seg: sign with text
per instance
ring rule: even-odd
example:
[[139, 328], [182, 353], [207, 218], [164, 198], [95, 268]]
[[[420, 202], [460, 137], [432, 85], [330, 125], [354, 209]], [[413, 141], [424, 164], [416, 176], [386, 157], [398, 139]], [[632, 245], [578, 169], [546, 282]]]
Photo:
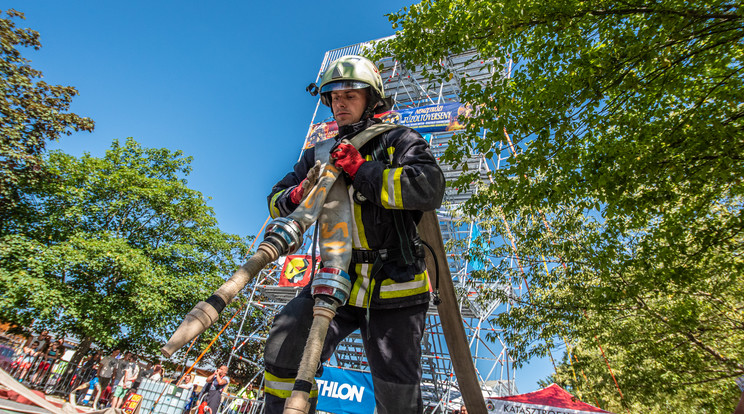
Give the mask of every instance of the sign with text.
[[375, 410], [375, 400], [371, 374], [367, 372], [361, 372], [325, 367], [322, 376], [315, 379], [318, 386], [318, 399], [317, 410], [336, 413], [361, 414], [373, 414]]
[[[388, 111], [374, 116], [383, 122], [403, 125], [414, 129], [420, 133], [425, 133], [460, 130], [464, 128], [464, 119], [470, 116], [472, 107], [455, 102], [450, 103], [431, 105], [414, 108], [408, 108]], [[338, 126], [335, 121], [313, 124], [307, 138], [305, 148], [309, 148], [321, 141], [335, 137], [338, 133]]]
[[597, 412], [592, 411], [576, 410], [568, 408], [563, 408], [544, 405], [520, 403], [520, 402], [505, 401], [494, 399], [487, 399], [486, 403], [489, 414], [494, 413], [508, 413], [531, 414], [597, 414]]

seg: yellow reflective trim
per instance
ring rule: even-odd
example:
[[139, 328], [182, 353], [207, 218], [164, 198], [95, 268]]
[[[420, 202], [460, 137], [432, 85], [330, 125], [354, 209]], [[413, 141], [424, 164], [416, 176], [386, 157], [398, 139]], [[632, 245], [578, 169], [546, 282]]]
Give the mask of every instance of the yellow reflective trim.
[[281, 378], [273, 375], [266, 371], [264, 372], [265, 382], [264, 391], [267, 393], [283, 399], [289, 398], [291, 394], [294, 385], [295, 379], [293, 378]]
[[380, 292], [380, 299], [386, 299], [397, 298], [416, 295], [424, 293], [430, 290], [428, 275], [426, 271], [416, 275], [412, 281], [402, 283], [398, 283], [390, 279], [383, 280]]
[[[284, 399], [289, 398], [294, 387], [295, 379], [293, 378], [282, 378], [275, 376], [268, 372], [264, 371], [265, 384], [264, 388], [264, 392]], [[313, 379], [313, 386], [310, 393], [310, 398], [317, 398], [318, 394], [317, 385]]]
[[280, 212], [276, 207], [276, 202], [281, 195], [286, 191], [286, 189], [278, 192], [273, 196], [269, 205], [270, 213], [271, 218], [276, 218], [280, 217]]
[[389, 169], [388, 171], [387, 169], [383, 171], [383, 180], [381, 192], [381, 202], [384, 207], [387, 207], [389, 204], [387, 188], [388, 188], [388, 183]]
[[400, 178], [404, 168], [395, 168], [393, 169], [387, 169], [383, 171], [383, 183], [381, 193], [381, 200], [383, 207], [391, 209], [403, 209]]
[[283, 390], [271, 388], [268, 382], [267, 382], [264, 388], [264, 392], [267, 394], [270, 394], [275, 396], [279, 398], [286, 399], [290, 397], [291, 395], [291, 390]]
[[388, 146], [387, 150], [389, 158], [389, 162], [392, 163], [394, 151], [395, 151], [395, 147], [391, 147], [393, 146], [389, 147]]
[[366, 238], [364, 226], [362, 219], [362, 206], [353, 200], [354, 186], [349, 186], [349, 194], [351, 205], [353, 206], [352, 211], [353, 216], [352, 225], [352, 247], [359, 249], [370, 249]]
[[355, 272], [357, 277], [352, 287], [348, 302], [351, 305], [359, 307], [364, 307], [368, 302], [368, 298], [369, 292], [368, 287], [370, 279], [368, 274], [371, 268], [371, 264], [362, 263], [364, 264], [355, 264]]
[[264, 374], [265, 380], [268, 381], [286, 383], [294, 383], [295, 379], [290, 377], [291, 378], [284, 378], [276, 376], [265, 370]]

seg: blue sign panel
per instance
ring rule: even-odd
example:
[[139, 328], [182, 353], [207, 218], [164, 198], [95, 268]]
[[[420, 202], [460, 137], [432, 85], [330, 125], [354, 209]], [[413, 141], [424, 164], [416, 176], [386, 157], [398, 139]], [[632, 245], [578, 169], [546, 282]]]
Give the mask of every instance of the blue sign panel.
[[446, 104], [432, 105], [415, 108], [410, 108], [395, 110], [381, 116], [384, 121], [404, 125], [414, 129], [421, 133], [444, 131], [452, 131], [464, 128], [464, 118], [470, 115], [469, 107], [461, 105], [460, 103], [444, 103]]
[[366, 372], [349, 371], [336, 368], [325, 367], [322, 376], [316, 379], [319, 395], [318, 399], [317, 410], [340, 414], [373, 414], [375, 409], [374, 393], [371, 374]]

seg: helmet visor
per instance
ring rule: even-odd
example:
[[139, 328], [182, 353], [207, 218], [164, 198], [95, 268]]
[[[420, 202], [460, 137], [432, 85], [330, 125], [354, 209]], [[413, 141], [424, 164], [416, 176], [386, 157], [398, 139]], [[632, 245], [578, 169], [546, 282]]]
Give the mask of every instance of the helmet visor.
[[339, 81], [330, 82], [322, 87], [320, 91], [321, 94], [328, 92], [342, 90], [361, 89], [370, 87], [370, 85], [364, 82], [357, 81], [351, 80], [341, 80]]

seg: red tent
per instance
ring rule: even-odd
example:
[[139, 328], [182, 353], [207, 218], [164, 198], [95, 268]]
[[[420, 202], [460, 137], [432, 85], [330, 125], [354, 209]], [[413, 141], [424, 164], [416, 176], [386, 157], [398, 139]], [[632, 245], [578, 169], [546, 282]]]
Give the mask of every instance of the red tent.
[[533, 392], [503, 397], [491, 397], [486, 399], [486, 404], [489, 412], [500, 413], [529, 413], [552, 414], [582, 414], [609, 413], [609, 412], [580, 401], [575, 397], [556, 384], [551, 384], [550, 386]]

